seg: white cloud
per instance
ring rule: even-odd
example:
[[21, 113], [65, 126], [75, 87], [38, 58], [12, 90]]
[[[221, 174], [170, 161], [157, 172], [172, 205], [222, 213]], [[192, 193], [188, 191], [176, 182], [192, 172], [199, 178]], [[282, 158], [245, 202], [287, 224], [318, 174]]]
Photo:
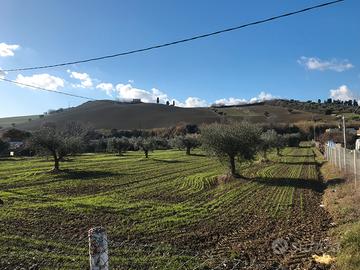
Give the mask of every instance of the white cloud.
[[338, 72], [341, 72], [350, 69], [354, 67], [347, 59], [341, 60], [336, 59], [326, 60], [322, 60], [318, 58], [314, 57], [308, 57], [302, 56], [297, 62], [301, 65], [305, 66], [308, 70], [320, 70], [318, 71], [330, 70]]
[[270, 100], [276, 98], [272, 94], [261, 91], [259, 95], [248, 100], [239, 98], [232, 98], [234, 97], [227, 98], [223, 98], [215, 101], [214, 104], [214, 105], [221, 106], [226, 106], [241, 105], [250, 103], [254, 103], [261, 102], [266, 100]]
[[106, 92], [107, 95], [112, 97], [112, 92], [114, 91], [114, 87], [112, 83], [101, 83], [96, 86], [96, 89], [100, 89]]
[[115, 86], [111, 83], [101, 83], [96, 86], [96, 88], [105, 91], [108, 96], [113, 97], [114, 94], [119, 100], [126, 101], [130, 101], [133, 99], [140, 99], [146, 103], [156, 103], [158, 97], [160, 103], [165, 104], [168, 100], [171, 104], [174, 100], [177, 106], [184, 107], [205, 107], [209, 106], [208, 102], [204, 100], [197, 97], [188, 97], [185, 102], [181, 102], [175, 99], [170, 98], [167, 94], [156, 88], [152, 88], [150, 91], [134, 87], [134, 86], [129, 83], [125, 84], [118, 84]]
[[248, 101], [244, 99], [240, 99], [231, 97], [229, 98], [223, 98], [215, 101], [214, 104], [219, 105], [237, 105], [246, 104], [247, 102]]
[[184, 107], [208, 107], [209, 105], [207, 101], [197, 97], [188, 97], [185, 101], [185, 103], [179, 103], [179, 106]]
[[140, 99], [144, 102], [156, 102], [157, 97], [159, 97], [160, 101], [160, 103], [165, 103], [168, 99], [169, 101], [168, 95], [155, 88], [151, 89], [151, 91], [149, 91], [133, 87], [131, 84], [117, 84], [115, 88], [115, 90], [118, 94], [118, 98], [123, 100]]
[[70, 73], [70, 77], [76, 79], [80, 81], [80, 84], [73, 84], [74, 87], [83, 88], [91, 88], [93, 87], [93, 83], [91, 77], [86, 73], [81, 73], [69, 70], [66, 71], [69, 73]]
[[[174, 100], [177, 107], [206, 107], [210, 106], [209, 102], [205, 100], [198, 97], [188, 97], [184, 102], [174, 99], [170, 97], [164, 92], [158, 89], [154, 88], [150, 90], [146, 90], [134, 87], [131, 83], [123, 84], [118, 84], [115, 86], [111, 83], [104, 83], [104, 82], [97, 85], [96, 88], [106, 92], [107, 95], [111, 97], [116, 96], [119, 100], [124, 101], [130, 101], [133, 99], [141, 99], [142, 102], [149, 103], [156, 103], [158, 97], [160, 103], [165, 104], [168, 100], [171, 104]], [[272, 94], [264, 92], [261, 92], [258, 96], [254, 97], [249, 100], [237, 98], [232, 97], [227, 99], [226, 98], [220, 99], [215, 101], [214, 105], [238, 105], [250, 103], [254, 103], [272, 99], [276, 98]]]
[[[17, 75], [16, 80], [14, 81], [21, 83], [35, 86], [40, 87], [51, 90], [56, 90], [61, 87], [64, 87], [64, 80], [58, 77], [53, 76], [45, 73], [46, 74], [37, 74], [30, 76], [24, 76], [21, 74]], [[25, 86], [19, 85], [19, 86], [23, 87], [27, 87]], [[33, 87], [28, 87], [31, 88]]]
[[339, 87], [340, 88], [330, 90], [330, 97], [335, 100], [340, 100], [344, 101], [356, 99], [357, 100], [360, 98], [358, 94], [353, 93], [346, 85], [343, 85]]
[[2, 42], [1, 44], [0, 42], [0, 57], [3, 57], [14, 56], [14, 51], [19, 49], [20, 47], [19, 45], [13, 44], [7, 44]]

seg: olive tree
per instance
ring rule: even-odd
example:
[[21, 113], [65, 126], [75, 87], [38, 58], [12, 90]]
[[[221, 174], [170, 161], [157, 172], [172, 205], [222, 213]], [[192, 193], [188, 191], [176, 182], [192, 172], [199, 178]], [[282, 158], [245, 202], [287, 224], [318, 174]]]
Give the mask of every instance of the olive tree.
[[286, 145], [286, 140], [284, 136], [285, 135], [277, 134], [277, 139], [275, 145], [275, 147], [277, 152], [277, 156], [280, 156], [281, 154], [281, 149], [283, 149]]
[[209, 153], [216, 156], [221, 160], [225, 160], [229, 165], [231, 174], [236, 175], [235, 159], [242, 161], [254, 159], [257, 151], [257, 146], [260, 141], [261, 129], [257, 126], [244, 121], [239, 123], [225, 124], [215, 123], [203, 127], [201, 131], [201, 140], [203, 148]]
[[301, 139], [301, 134], [299, 133], [291, 133], [289, 134], [285, 134], [284, 137], [285, 140], [287, 145], [290, 147], [298, 147], [300, 143]]
[[278, 135], [275, 130], [274, 130], [270, 129], [272, 130], [267, 130], [267, 131], [261, 134], [259, 148], [261, 151], [262, 152], [264, 161], [267, 161], [267, 152], [271, 149], [275, 148], [278, 139]]
[[136, 138], [132, 138], [132, 140], [131, 140], [135, 149], [140, 149], [144, 152], [145, 158], [148, 158], [148, 155], [149, 151], [152, 151], [156, 149], [156, 141], [154, 137], [149, 137], [145, 138], [143, 137], [140, 137]]
[[171, 142], [172, 146], [179, 149], [186, 149], [186, 154], [189, 155], [191, 154], [191, 149], [193, 149], [199, 146], [200, 146], [200, 141], [197, 135], [193, 134], [188, 134], [184, 136], [178, 136], [173, 138]]
[[3, 153], [8, 150], [9, 144], [0, 139], [0, 157], [2, 154]]
[[63, 159], [65, 157], [69, 155], [79, 153], [84, 149], [85, 145], [85, 137], [88, 131], [86, 127], [79, 123], [74, 122], [70, 122], [61, 127], [57, 126], [53, 123], [46, 123], [41, 127], [37, 131], [33, 132], [29, 140], [29, 146], [33, 149], [39, 154], [43, 154], [46, 153], [52, 156], [54, 161], [54, 165], [53, 172], [57, 172], [60, 171], [59, 164]]
[[130, 148], [131, 144], [129, 141], [129, 139], [125, 137], [117, 138], [116, 137], [108, 139], [107, 144], [107, 150], [110, 152], [117, 152], [120, 156]]

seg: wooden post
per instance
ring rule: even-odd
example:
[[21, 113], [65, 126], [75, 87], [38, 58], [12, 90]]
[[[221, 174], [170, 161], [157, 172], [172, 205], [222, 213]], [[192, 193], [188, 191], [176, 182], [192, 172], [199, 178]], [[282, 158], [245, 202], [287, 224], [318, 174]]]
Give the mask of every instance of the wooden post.
[[94, 227], [96, 228], [92, 228], [88, 231], [89, 243], [89, 248], [90, 266], [90, 270], [108, 270], [109, 268], [108, 248], [108, 244], [106, 232], [104, 228], [102, 227]]

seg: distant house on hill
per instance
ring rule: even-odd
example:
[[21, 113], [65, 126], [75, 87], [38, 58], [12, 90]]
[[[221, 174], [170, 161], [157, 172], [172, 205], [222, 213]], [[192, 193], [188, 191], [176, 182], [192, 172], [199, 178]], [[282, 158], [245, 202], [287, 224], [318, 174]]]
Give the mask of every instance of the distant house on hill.
[[136, 104], [141, 103], [141, 99], [134, 99], [133, 98], [132, 103]]
[[[343, 132], [343, 130], [338, 128], [329, 128], [325, 130], [325, 132], [330, 133], [339, 133]], [[354, 135], [356, 135], [358, 131], [354, 128], [346, 128], [346, 133]]]
[[20, 141], [12, 141], [8, 142], [9, 144], [9, 150], [16, 150], [22, 147], [23, 145], [24, 147], [24, 142]]

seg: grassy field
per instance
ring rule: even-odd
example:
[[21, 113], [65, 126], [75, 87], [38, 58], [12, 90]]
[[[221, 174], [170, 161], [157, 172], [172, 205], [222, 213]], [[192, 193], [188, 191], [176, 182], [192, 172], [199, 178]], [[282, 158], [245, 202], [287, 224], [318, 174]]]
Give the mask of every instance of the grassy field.
[[[1, 128], [5, 128], [12, 127], [13, 124], [17, 125], [26, 123], [30, 121], [39, 119], [39, 115], [30, 115], [26, 116], [10, 117], [0, 118], [0, 126]], [[30, 119], [32, 120], [29, 120]]]
[[[52, 163], [42, 158], [20, 158], [0, 161], [0, 197], [5, 203], [0, 208], [0, 269], [74, 269], [86, 269], [88, 265], [88, 253], [87, 230], [93, 226], [104, 226], [108, 232], [111, 269], [213, 269], [219, 265], [223, 269], [243, 269], [256, 269], [261, 266], [268, 267], [281, 265], [292, 267], [311, 264], [310, 259], [315, 250], [304, 252], [295, 246], [303, 246], [315, 241], [319, 242], [324, 238], [329, 220], [324, 210], [320, 207], [322, 186], [318, 178], [318, 170], [313, 150], [309, 148], [286, 148], [280, 158], [271, 153], [271, 161], [266, 163], [257, 162], [243, 165], [239, 170], [244, 178], [232, 180], [222, 176], [226, 169], [215, 160], [205, 156], [199, 151], [189, 157], [183, 152], [173, 150], [152, 152], [149, 159], [143, 158], [142, 152], [130, 152], [123, 156], [104, 154], [85, 154], [62, 163], [63, 173], [57, 175], [48, 173]], [[284, 253], [278, 254], [272, 250], [272, 242], [279, 238], [287, 239], [289, 247]]]

